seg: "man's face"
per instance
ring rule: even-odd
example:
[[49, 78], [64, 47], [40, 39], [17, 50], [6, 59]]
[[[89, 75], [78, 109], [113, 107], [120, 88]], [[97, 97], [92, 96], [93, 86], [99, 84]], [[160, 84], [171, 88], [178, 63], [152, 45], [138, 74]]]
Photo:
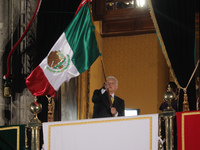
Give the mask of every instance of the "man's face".
[[107, 81], [109, 89], [110, 94], [114, 93], [118, 88], [118, 85], [117, 87], [115, 79], [111, 78], [107, 79]]

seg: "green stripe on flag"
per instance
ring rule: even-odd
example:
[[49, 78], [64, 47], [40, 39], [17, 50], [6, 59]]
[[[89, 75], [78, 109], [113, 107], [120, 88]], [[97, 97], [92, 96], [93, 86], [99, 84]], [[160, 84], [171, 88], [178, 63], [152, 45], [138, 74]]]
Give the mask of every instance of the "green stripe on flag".
[[69, 25], [65, 31], [65, 35], [68, 42], [74, 54], [72, 58], [72, 61], [76, 67], [80, 74], [89, 68], [97, 58], [100, 55], [96, 39], [94, 30], [95, 28], [92, 23], [91, 16], [90, 17], [89, 7], [87, 3], [79, 10], [79, 11], [73, 20]]

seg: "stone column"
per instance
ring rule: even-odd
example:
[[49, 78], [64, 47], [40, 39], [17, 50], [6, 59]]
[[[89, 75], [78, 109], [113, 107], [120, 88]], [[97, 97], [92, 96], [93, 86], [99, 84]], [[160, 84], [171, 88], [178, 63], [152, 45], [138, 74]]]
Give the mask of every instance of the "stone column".
[[4, 125], [5, 123], [4, 117], [5, 101], [5, 97], [3, 95], [3, 90], [4, 92], [3, 85], [3, 64], [2, 66], [3, 62], [3, 54], [5, 50], [5, 46], [8, 41], [8, 2], [10, 1], [5, 0], [1, 0], [0, 3], [0, 125]]

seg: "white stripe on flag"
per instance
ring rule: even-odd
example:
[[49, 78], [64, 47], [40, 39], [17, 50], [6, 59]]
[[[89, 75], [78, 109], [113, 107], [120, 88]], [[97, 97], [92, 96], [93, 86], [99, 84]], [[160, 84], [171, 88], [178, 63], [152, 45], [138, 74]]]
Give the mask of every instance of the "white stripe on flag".
[[[73, 51], [72, 51], [70, 46], [66, 38], [64, 33], [62, 33], [62, 34], [54, 45], [50, 51], [48, 55], [40, 64], [40, 66], [49, 82], [56, 91], [60, 88], [61, 84], [66, 81], [68, 82], [71, 78], [78, 76], [80, 74], [76, 68], [71, 60], [71, 59], [73, 55]], [[64, 70], [62, 72], [56, 73], [58, 72], [53, 73], [49, 71], [48, 67], [48, 63], [47, 62], [48, 58], [47, 58], [52, 51], [58, 51], [59, 49], [64, 56], [68, 55], [70, 60], [69, 62], [69, 66]]]

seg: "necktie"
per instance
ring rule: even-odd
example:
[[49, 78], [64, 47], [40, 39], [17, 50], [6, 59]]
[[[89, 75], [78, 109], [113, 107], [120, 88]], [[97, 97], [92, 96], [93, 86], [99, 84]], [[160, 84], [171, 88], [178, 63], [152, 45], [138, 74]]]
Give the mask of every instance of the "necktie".
[[111, 99], [112, 105], [114, 101], [114, 98], [111, 96], [110, 95]]

